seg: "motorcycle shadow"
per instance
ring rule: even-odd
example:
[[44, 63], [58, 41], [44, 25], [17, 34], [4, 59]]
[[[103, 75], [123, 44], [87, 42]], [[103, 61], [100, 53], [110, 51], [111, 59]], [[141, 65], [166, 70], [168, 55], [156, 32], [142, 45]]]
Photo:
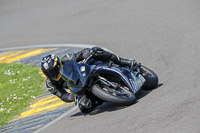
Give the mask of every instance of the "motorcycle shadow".
[[159, 83], [156, 88], [155, 88], [152, 90], [147, 90], [149, 91], [143, 90], [141, 90], [136, 96], [136, 100], [138, 101], [139, 100], [153, 91], [157, 89], [163, 85], [163, 83]]
[[136, 96], [136, 100], [134, 104], [127, 106], [122, 106], [110, 103], [105, 102], [101, 105], [97, 107], [90, 112], [85, 114], [81, 112], [79, 112], [70, 116], [71, 117], [81, 116], [84, 115], [94, 115], [99, 114], [105, 112], [110, 112], [120, 110], [126, 108], [135, 104], [139, 102], [139, 100], [146, 96], [147, 95], [152, 92], [152, 91], [157, 89], [163, 85], [163, 83], [160, 83], [155, 89], [147, 91], [143, 90], [139, 92]]
[[90, 112], [85, 114], [86, 113], [79, 112], [70, 116], [70, 117], [74, 117], [86, 115], [94, 115], [99, 114], [105, 112], [109, 112], [116, 111], [127, 107], [129, 106], [120, 106], [115, 104], [104, 102], [103, 104], [97, 107]]

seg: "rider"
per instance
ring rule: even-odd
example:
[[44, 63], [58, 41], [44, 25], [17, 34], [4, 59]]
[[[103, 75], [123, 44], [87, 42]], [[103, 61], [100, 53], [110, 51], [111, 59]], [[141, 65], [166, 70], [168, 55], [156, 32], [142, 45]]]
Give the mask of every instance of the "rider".
[[[99, 47], [95, 47], [91, 48], [87, 48], [80, 51], [76, 53], [67, 54], [63, 56], [60, 61], [58, 56], [53, 54], [51, 55], [44, 56], [41, 62], [41, 68], [43, 72], [47, 77], [46, 81], [46, 85], [49, 91], [53, 94], [60, 98], [62, 100], [66, 102], [70, 102], [74, 101], [74, 95], [65, 91], [68, 87], [67, 88], [67, 83], [61, 78], [61, 74], [59, 72], [60, 66], [66, 62], [72, 59], [76, 59], [77, 62], [83, 61], [83, 60], [88, 58], [88, 57], [92, 56], [94, 60], [106, 62], [112, 61], [116, 64], [118, 64], [124, 66], [132, 67], [134, 64], [134, 60], [130, 59], [126, 59], [122, 58]], [[82, 96], [80, 100], [79, 101], [79, 107], [81, 111], [81, 112], [86, 113], [90, 111], [94, 108], [102, 103], [102, 101], [97, 98], [93, 97], [86, 96]]]

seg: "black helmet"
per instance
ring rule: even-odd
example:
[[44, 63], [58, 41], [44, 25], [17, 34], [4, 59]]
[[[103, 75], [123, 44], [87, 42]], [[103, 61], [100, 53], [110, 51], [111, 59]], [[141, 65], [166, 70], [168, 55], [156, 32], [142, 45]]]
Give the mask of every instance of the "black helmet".
[[49, 79], [58, 81], [60, 79], [61, 75], [59, 72], [60, 68], [60, 67], [62, 64], [58, 56], [53, 54], [52, 55], [48, 55], [42, 58], [41, 65], [41, 69], [43, 72]]

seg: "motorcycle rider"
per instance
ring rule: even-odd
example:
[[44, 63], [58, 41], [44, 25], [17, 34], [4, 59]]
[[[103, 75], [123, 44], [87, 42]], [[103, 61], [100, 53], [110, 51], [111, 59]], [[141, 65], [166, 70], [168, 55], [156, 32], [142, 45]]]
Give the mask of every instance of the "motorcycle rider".
[[[59, 70], [62, 65], [63, 64], [68, 61], [74, 59], [78, 62], [83, 61], [83, 60], [88, 58], [88, 57], [92, 56], [94, 60], [99, 61], [107, 62], [112, 61], [116, 64], [124, 66], [132, 67], [134, 64], [134, 60], [130, 59], [126, 59], [122, 58], [99, 47], [94, 47], [92, 48], [87, 48], [77, 52], [78, 53], [73, 53], [64, 55], [60, 60], [58, 56], [53, 54], [52, 55], [48, 55], [42, 58], [41, 64], [41, 68], [43, 72], [47, 77], [46, 81], [46, 85], [49, 91], [53, 94], [60, 98], [62, 100], [66, 102], [70, 102], [74, 101], [74, 95], [65, 91], [68, 87], [67, 88], [67, 83], [62, 79]], [[79, 107], [81, 111], [81, 112], [85, 113], [89, 112], [94, 108], [103, 103], [101, 100], [91, 95], [83, 95], [79, 100]]]

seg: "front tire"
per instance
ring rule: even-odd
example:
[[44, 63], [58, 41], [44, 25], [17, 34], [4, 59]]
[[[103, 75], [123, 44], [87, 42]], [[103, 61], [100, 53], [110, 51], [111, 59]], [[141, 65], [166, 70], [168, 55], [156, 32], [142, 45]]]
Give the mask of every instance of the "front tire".
[[123, 92], [124, 90], [127, 94], [126, 96], [122, 96], [114, 95], [109, 92], [105, 90], [105, 88], [109, 89], [113, 89], [111, 88], [107, 87], [109, 86], [98, 85], [100, 84], [95, 84], [92, 89], [92, 93], [97, 97], [103, 100], [104, 101], [111, 103], [117, 104], [120, 105], [130, 105], [134, 103], [136, 98], [134, 94], [130, 91], [126, 89], [123, 86]]
[[157, 87], [158, 83], [158, 77], [155, 72], [154, 72], [148, 68], [144, 66], [141, 66], [142, 70], [143, 68], [145, 72], [142, 74], [146, 81], [145, 82], [142, 88], [142, 89], [147, 91], [150, 90], [155, 89]]

